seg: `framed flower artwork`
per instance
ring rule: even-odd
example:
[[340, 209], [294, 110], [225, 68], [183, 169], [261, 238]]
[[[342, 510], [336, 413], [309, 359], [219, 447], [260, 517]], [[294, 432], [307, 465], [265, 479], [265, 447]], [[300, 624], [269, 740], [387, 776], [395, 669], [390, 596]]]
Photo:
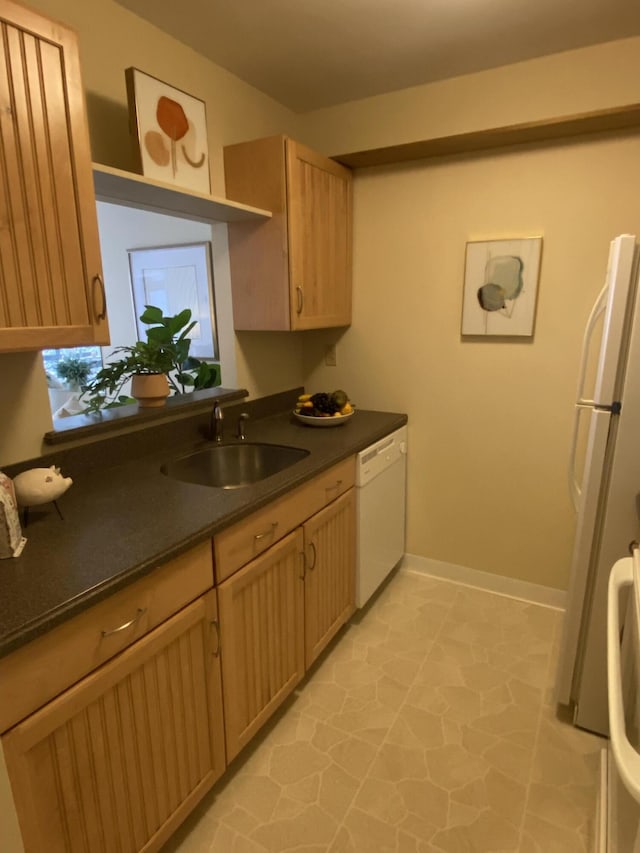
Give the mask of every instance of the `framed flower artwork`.
[[205, 102], [131, 66], [125, 72], [131, 128], [138, 171], [146, 177], [205, 194], [210, 194], [210, 177]]

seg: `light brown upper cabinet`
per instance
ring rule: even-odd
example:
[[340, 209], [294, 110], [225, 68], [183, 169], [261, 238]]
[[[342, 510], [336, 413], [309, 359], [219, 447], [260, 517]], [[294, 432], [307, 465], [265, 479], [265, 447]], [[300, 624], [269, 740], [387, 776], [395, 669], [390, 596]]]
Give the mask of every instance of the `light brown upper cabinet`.
[[229, 225], [230, 258], [235, 329], [240, 330], [299, 330], [350, 325], [351, 321], [351, 284], [352, 174], [350, 170], [286, 137], [279, 136], [229, 146], [224, 149], [226, 192], [230, 199], [272, 210], [273, 219], [258, 225]]
[[77, 38], [71, 30], [8, 0], [0, 0], [0, 352], [109, 343], [86, 112], [80, 72]]

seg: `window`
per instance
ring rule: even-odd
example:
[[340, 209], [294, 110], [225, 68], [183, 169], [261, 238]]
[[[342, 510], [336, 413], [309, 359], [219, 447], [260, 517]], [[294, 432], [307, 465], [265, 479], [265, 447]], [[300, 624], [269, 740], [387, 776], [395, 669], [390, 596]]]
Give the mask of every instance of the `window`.
[[46, 375], [52, 414], [54, 418], [70, 416], [78, 413], [83, 408], [78, 399], [81, 386], [95, 377], [97, 371], [103, 367], [102, 352], [100, 346], [83, 346], [74, 348], [58, 349], [45, 349], [42, 353]]
[[[177, 306], [194, 308], [193, 302], [202, 303], [204, 313], [198, 312], [201, 326], [207, 318], [210, 328], [209, 339], [202, 335], [192, 346], [192, 355], [219, 362], [227, 383], [235, 385], [235, 340], [231, 332], [233, 321], [230, 285], [225, 265], [219, 282], [214, 282], [216, 240], [221, 243], [221, 257], [226, 257], [226, 228], [206, 222], [180, 218], [127, 206], [98, 201], [97, 208], [111, 345], [103, 347], [82, 347], [66, 350], [47, 350], [44, 354], [44, 363], [48, 378], [51, 407], [56, 419], [75, 412], [60, 411], [61, 407], [74, 408], [73, 392], [61, 382], [55, 368], [60, 359], [72, 354], [91, 361], [93, 370], [91, 377], [110, 360], [116, 347], [134, 343], [140, 336], [137, 320], [139, 313], [135, 300], [130, 263], [130, 254], [146, 247], [160, 246], [169, 247], [183, 246], [200, 247], [207, 269], [208, 306], [196, 291], [197, 299], [185, 300], [186, 294], [182, 294]], [[142, 294], [144, 303], [148, 298], [151, 304], [157, 304], [158, 292], [150, 293], [148, 283]], [[170, 270], [168, 277], [171, 286], [167, 290], [167, 300], [175, 289], [178, 272]], [[186, 284], [191, 288], [191, 278], [184, 282], [181, 278], [179, 290]], [[172, 314], [172, 304], [158, 306]], [[218, 317], [217, 329], [214, 321], [216, 313]], [[207, 346], [207, 355], [200, 345]], [[122, 393], [127, 394], [129, 390], [126, 386]]]

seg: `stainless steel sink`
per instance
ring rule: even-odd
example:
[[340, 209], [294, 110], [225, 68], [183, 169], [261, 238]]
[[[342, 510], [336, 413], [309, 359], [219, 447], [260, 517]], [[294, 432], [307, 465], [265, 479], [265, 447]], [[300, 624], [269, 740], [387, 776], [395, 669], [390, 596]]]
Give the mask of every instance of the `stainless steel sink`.
[[309, 451], [293, 447], [267, 444], [246, 442], [237, 444], [219, 444], [164, 463], [161, 467], [161, 472], [171, 478], [190, 483], [226, 489], [232, 489], [250, 485], [264, 479], [289, 467], [307, 456]]

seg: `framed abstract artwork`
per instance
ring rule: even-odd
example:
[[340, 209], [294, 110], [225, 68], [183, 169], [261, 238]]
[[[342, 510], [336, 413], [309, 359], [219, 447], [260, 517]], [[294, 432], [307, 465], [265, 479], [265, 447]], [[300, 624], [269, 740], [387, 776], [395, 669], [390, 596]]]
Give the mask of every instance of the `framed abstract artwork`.
[[204, 359], [219, 359], [217, 342], [215, 308], [213, 293], [210, 243], [201, 243], [128, 250], [134, 304], [139, 340], [146, 340], [146, 326], [138, 319], [148, 304], [161, 309], [166, 316], [175, 315], [187, 308], [191, 310], [191, 319], [197, 322], [189, 335], [191, 342], [190, 355]]
[[210, 194], [210, 180], [205, 103], [194, 97], [131, 66], [125, 72], [130, 119], [138, 170], [144, 176], [205, 194]]
[[507, 239], [467, 242], [466, 253], [462, 316], [462, 335], [477, 336], [516, 336], [529, 337], [533, 335], [542, 245], [542, 236], [517, 239]]

